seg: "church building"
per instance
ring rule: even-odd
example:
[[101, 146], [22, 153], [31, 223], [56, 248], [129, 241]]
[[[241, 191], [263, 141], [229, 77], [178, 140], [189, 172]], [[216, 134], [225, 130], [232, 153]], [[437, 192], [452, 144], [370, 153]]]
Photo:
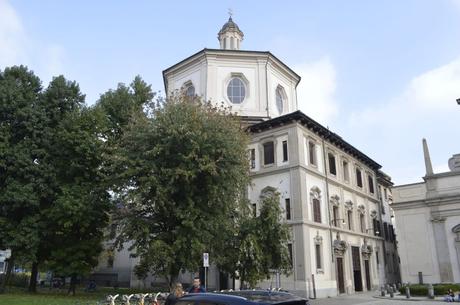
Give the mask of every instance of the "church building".
[[401, 274], [403, 282], [418, 283], [460, 283], [460, 154], [453, 155], [448, 161], [449, 171], [441, 173], [434, 173], [426, 140], [424, 139], [423, 144], [426, 172], [422, 182], [395, 186], [393, 190], [394, 203], [393, 207], [396, 214], [398, 238], [400, 244], [401, 266]]
[[[244, 34], [231, 17], [218, 32], [219, 49], [203, 49], [163, 71], [165, 90], [168, 95], [182, 89], [190, 96], [198, 95], [214, 103], [228, 106], [247, 123], [251, 138], [248, 150], [252, 182], [246, 191], [256, 214], [259, 209], [260, 199], [275, 191], [280, 193], [280, 204], [285, 212], [284, 219], [291, 229], [291, 238], [288, 247], [293, 264], [293, 270], [290, 276], [276, 276], [276, 284], [273, 279], [260, 283], [260, 288], [280, 287], [306, 297], [326, 297], [376, 289], [384, 284], [396, 282], [399, 277], [387, 276], [387, 247], [385, 242], [396, 245], [393, 232], [390, 228], [390, 212], [388, 196], [382, 199], [391, 186], [391, 178], [380, 171], [380, 165], [341, 137], [298, 110], [298, 103], [296, 89], [301, 79], [292, 69], [270, 52], [242, 50]], [[226, 279], [216, 270], [211, 270], [208, 279], [209, 287], [215, 289], [233, 288], [235, 281]], [[191, 280], [193, 276], [183, 275], [181, 280]], [[136, 285], [136, 279], [131, 275], [131, 287]], [[399, 273], [399, 266], [391, 270]], [[381, 216], [387, 210], [387, 218]], [[307, 104], [316, 101], [302, 101]]]

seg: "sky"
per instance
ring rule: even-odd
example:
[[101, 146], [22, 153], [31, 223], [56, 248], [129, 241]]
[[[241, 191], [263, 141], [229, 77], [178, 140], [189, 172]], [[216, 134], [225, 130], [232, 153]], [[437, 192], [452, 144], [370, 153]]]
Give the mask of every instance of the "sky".
[[363, 0], [285, 1], [225, 0], [217, 1], [116, 1], [0, 0], [0, 70], [13, 65], [26, 65], [42, 79], [44, 87], [55, 76], [62, 74], [68, 79], [78, 81], [89, 105], [94, 104], [100, 95], [120, 83], [129, 84], [138, 74], [157, 91], [165, 91], [161, 71], [204, 48], [218, 48], [217, 33], [228, 18], [229, 7], [233, 12], [233, 19], [245, 34], [242, 49], [249, 50], [270, 51], [302, 77], [298, 90], [299, 109], [329, 128], [357, 148], [383, 166], [382, 170], [391, 176], [396, 184], [420, 182], [425, 173], [421, 138], [427, 139], [435, 173], [448, 171], [447, 162], [452, 155], [460, 152], [460, 106], [455, 102], [460, 96], [460, 0], [394, 0], [372, 1]]

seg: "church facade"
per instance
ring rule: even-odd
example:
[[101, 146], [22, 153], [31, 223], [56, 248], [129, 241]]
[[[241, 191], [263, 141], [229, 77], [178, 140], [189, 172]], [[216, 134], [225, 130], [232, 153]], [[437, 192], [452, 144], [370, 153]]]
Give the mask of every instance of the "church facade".
[[[244, 35], [231, 17], [218, 33], [220, 49], [204, 49], [163, 71], [166, 94], [173, 94], [179, 90], [191, 96], [197, 95], [216, 104], [229, 107], [247, 123], [251, 138], [248, 150], [252, 182], [246, 191], [255, 213], [258, 213], [260, 200], [267, 192], [280, 192], [280, 204], [285, 212], [284, 219], [291, 229], [291, 238], [288, 247], [293, 264], [293, 270], [290, 276], [276, 276], [276, 284], [273, 279], [260, 283], [260, 288], [280, 287], [307, 297], [326, 297], [375, 289], [384, 284], [398, 282], [398, 277], [388, 275], [386, 254], [390, 252], [390, 201], [385, 197], [391, 186], [391, 179], [380, 170], [380, 165], [340, 137], [298, 110], [296, 89], [301, 77], [270, 52], [240, 50]], [[211, 268], [208, 279], [209, 287], [215, 289], [236, 288], [234, 279], [225, 279], [215, 268]], [[187, 282], [193, 278], [193, 274], [182, 274], [180, 280]], [[135, 266], [133, 260], [126, 257], [123, 265]], [[131, 273], [130, 286], [140, 284]], [[392, 253], [396, 252], [396, 242], [394, 248]], [[118, 262], [124, 260], [120, 255]]]
[[426, 140], [423, 140], [426, 174], [423, 178], [424, 182], [396, 186], [393, 191], [394, 202], [393, 207], [396, 214], [397, 228], [400, 243], [401, 269], [401, 274], [403, 282], [418, 283], [460, 283], [460, 153], [449, 159], [449, 167], [450, 171], [442, 173], [434, 173], [432, 167]]

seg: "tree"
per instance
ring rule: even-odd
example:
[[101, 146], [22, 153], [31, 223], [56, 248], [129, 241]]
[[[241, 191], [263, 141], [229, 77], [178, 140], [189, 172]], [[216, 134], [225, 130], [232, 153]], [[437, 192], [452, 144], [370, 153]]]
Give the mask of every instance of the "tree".
[[14, 259], [21, 258], [31, 263], [32, 269], [29, 290], [35, 292], [37, 275], [40, 265], [45, 264], [51, 266], [75, 279], [77, 275], [87, 272], [97, 261], [97, 257], [101, 248], [102, 230], [106, 228], [110, 203], [100, 168], [103, 163], [102, 153], [103, 139], [99, 138], [97, 112], [84, 107], [84, 98], [75, 82], [71, 82], [60, 76], [53, 79], [45, 91], [41, 88], [39, 79], [24, 67], [7, 68], [0, 76], [0, 110], [2, 117], [0, 128], [1, 149], [0, 182], [2, 189], [0, 196], [0, 231], [6, 233], [1, 237], [3, 246], [12, 249]]
[[0, 240], [3, 248], [8, 248], [12, 250], [12, 255], [8, 263], [6, 279], [2, 284], [3, 291], [11, 272], [11, 268], [17, 260], [31, 261], [35, 259], [35, 254], [38, 247], [40, 226], [39, 219], [40, 191], [43, 190], [41, 175], [42, 167], [38, 160], [43, 154], [38, 144], [42, 132], [43, 114], [38, 107], [42, 89], [40, 80], [24, 66], [7, 68], [0, 73], [0, 205]]
[[279, 194], [275, 193], [265, 197], [261, 201], [260, 214], [256, 217], [245, 220], [240, 227], [237, 261], [234, 263], [240, 275], [240, 278], [243, 283], [247, 282], [250, 287], [254, 287], [261, 280], [270, 278], [274, 271], [289, 274], [292, 267], [287, 247], [287, 243], [290, 238], [290, 234], [288, 226], [283, 222]]
[[233, 221], [231, 215], [236, 211], [241, 210], [245, 201], [242, 195], [248, 184], [248, 163], [246, 151], [247, 136], [236, 119], [227, 109], [214, 107], [210, 104], [180, 96], [175, 96], [151, 111], [151, 116], [138, 113], [132, 120], [120, 143], [117, 155], [121, 183], [117, 191], [123, 197], [123, 206], [119, 211], [118, 223], [119, 227], [118, 245], [131, 240], [133, 253], [141, 259], [136, 269], [137, 276], [144, 277], [149, 272], [165, 277], [171, 286], [179, 274], [180, 270], [197, 270], [200, 264], [203, 251], [213, 253], [213, 258], [223, 255], [218, 245], [222, 236], [232, 235]]

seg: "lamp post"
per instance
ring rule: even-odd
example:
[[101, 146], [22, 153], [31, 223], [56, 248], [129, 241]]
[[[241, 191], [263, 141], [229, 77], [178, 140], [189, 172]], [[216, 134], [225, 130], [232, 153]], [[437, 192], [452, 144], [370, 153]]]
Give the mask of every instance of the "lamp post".
[[460, 104], [460, 98], [457, 98], [456, 101], [459, 106]]

